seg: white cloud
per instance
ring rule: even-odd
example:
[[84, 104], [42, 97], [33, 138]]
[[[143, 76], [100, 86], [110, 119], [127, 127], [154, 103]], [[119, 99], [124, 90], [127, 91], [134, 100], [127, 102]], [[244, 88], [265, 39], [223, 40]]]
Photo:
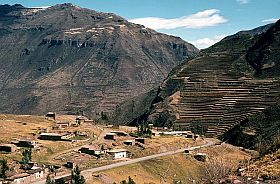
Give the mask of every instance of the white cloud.
[[249, 0], [235, 0], [240, 4], [245, 4], [249, 3]]
[[274, 23], [280, 19], [274, 18], [270, 18], [272, 19], [267, 19], [261, 21], [264, 23]]
[[225, 37], [227, 36], [225, 35], [219, 35], [215, 36], [211, 38], [204, 38], [193, 41], [190, 41], [190, 43], [194, 44], [197, 48], [202, 49], [207, 48], [213, 45], [221, 40]]
[[227, 22], [227, 21], [224, 17], [219, 14], [220, 11], [216, 9], [211, 9], [203, 11], [190, 15], [177, 18], [169, 19], [161, 18], [157, 17], [153, 17], [137, 18], [129, 21], [137, 24], [141, 24], [149, 28], [157, 30], [162, 29], [166, 29], [187, 28], [202, 28], [207, 27], [214, 26]]

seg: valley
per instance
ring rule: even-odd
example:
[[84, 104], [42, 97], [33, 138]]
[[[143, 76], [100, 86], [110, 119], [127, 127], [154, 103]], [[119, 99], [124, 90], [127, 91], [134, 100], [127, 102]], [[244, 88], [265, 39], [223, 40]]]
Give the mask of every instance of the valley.
[[[0, 5], [0, 174], [0, 184], [136, 184], [186, 184], [190, 183], [221, 184], [245, 184], [280, 183], [280, 118], [279, 114], [280, 90], [280, 54], [280, 20], [249, 30], [242, 31], [229, 35], [207, 48], [199, 49], [179, 37], [162, 33], [161, 29], [152, 29], [136, 23], [138, 19], [127, 20], [121, 16], [111, 13], [105, 13], [77, 6], [70, 3], [63, 3], [44, 8], [29, 8], [19, 4], [11, 5]], [[208, 17], [217, 17], [226, 23], [218, 10], [211, 9], [177, 19], [166, 19], [147, 17], [151, 22], [168, 24], [172, 21], [183, 23], [189, 22], [180, 20], [194, 20]]]

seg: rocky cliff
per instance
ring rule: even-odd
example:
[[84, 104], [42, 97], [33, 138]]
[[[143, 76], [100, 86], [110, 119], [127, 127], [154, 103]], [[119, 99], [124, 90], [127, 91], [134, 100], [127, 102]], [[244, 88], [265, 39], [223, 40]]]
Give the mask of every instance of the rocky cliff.
[[61, 4], [45, 9], [36, 9], [26, 8], [20, 5], [0, 5], [0, 108], [0, 113], [43, 114], [49, 111], [71, 114], [81, 111], [93, 118], [100, 116], [101, 112], [117, 119], [118, 123], [130, 121], [144, 110], [146, 106], [121, 117], [117, 117], [116, 112], [121, 105], [133, 101], [137, 107], [137, 96], [142, 96], [151, 90], [156, 89], [173, 68], [187, 59], [195, 56], [199, 52], [194, 46], [177, 37], [165, 35], [139, 25], [134, 24], [115, 14], [98, 12], [78, 7], [71, 4]]

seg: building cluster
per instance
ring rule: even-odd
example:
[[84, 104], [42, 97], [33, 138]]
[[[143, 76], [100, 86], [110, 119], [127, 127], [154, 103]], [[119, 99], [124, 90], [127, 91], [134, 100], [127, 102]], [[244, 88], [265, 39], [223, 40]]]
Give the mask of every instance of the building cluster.
[[167, 135], [178, 136], [182, 136], [186, 138], [195, 139], [199, 138], [199, 135], [197, 134], [195, 134], [190, 131], [162, 131], [157, 133], [160, 135]]
[[[191, 139], [197, 139], [199, 136], [189, 131], [175, 131], [168, 129], [160, 129], [151, 125], [149, 125], [152, 135], [138, 134], [138, 129], [136, 128], [123, 131], [119, 128], [109, 127], [111, 131], [105, 134], [104, 137], [99, 137], [100, 141], [89, 143], [79, 148], [79, 151], [73, 151], [73, 155], [70, 156], [69, 159], [64, 160], [65, 165], [64, 166], [68, 168], [73, 168], [77, 161], [77, 158], [89, 157], [94, 156], [97, 160], [102, 159], [114, 160], [131, 158], [135, 154], [133, 151], [135, 145], [142, 150], [149, 146], [147, 137], [156, 136], [182, 136]], [[35, 148], [42, 149], [40, 144], [44, 144], [44, 141], [75, 141], [75, 137], [89, 137], [86, 132], [81, 132], [79, 127], [81, 124], [86, 123], [94, 124], [94, 122], [83, 116], [77, 116], [75, 121], [60, 121], [52, 111], [46, 114], [45, 118], [53, 122], [54, 123], [52, 127], [40, 131], [38, 137], [31, 139], [22, 139], [14, 140], [8, 144], [0, 144], [0, 151], [9, 153], [16, 152], [20, 148], [28, 148], [30, 149]], [[12, 184], [23, 184], [32, 182], [46, 177], [49, 172], [47, 168], [51, 168], [42, 166], [42, 167], [33, 166], [28, 170], [24, 170], [24, 172], [17, 172], [6, 179]], [[198, 155], [196, 159], [204, 160], [204, 155]], [[57, 166], [59, 170], [62, 166]], [[41, 141], [35, 141], [37, 140], [45, 140]]]
[[[45, 115], [45, 119], [52, 121], [55, 124], [50, 128], [38, 128], [38, 133], [36, 133], [31, 137], [23, 139], [19, 139], [15, 138], [9, 143], [0, 143], [0, 152], [9, 153], [18, 153], [22, 151], [22, 149], [40, 149], [44, 142], [38, 140], [59, 141], [77, 141], [77, 140], [72, 139], [76, 137], [83, 138], [87, 138], [88, 134], [74, 127], [79, 127], [83, 123], [93, 123], [93, 120], [89, 120], [83, 116], [77, 116], [75, 121], [64, 121], [66, 120], [61, 121], [57, 118], [55, 113], [50, 112]], [[0, 180], [0, 184], [4, 183], [15, 184], [28, 184], [45, 178], [49, 172], [49, 167], [43, 166], [37, 166], [37, 164], [30, 162], [27, 165], [29, 166], [26, 168], [22, 168], [23, 163], [19, 162], [13, 162], [8, 164], [13, 168], [17, 168], [14, 171], [9, 173], [8, 178], [5, 179], [5, 183], [3, 180]]]
[[131, 153], [128, 151], [130, 150], [124, 149], [128, 146], [137, 146], [144, 147], [144, 146], [147, 142], [147, 138], [137, 137], [131, 137], [127, 132], [118, 130], [115, 130], [105, 134], [104, 138], [104, 142], [101, 144], [90, 145], [86, 145], [80, 148], [79, 151], [81, 153], [92, 155], [98, 158], [98, 159], [103, 158], [119, 159], [131, 157]]
[[83, 153], [96, 156], [98, 158], [99, 158], [103, 157], [108, 156], [114, 159], [127, 158], [129, 154], [129, 151], [125, 149], [110, 149], [106, 146], [102, 145], [101, 146], [97, 146], [87, 145], [89, 146], [84, 146], [78, 150], [82, 153]]
[[73, 141], [72, 138], [77, 137], [86, 137], [88, 136], [86, 133], [78, 131], [76, 131], [72, 132], [67, 130], [74, 127], [78, 127], [82, 124], [80, 123], [94, 123], [94, 121], [87, 118], [83, 116], [78, 116], [76, 117], [76, 121], [72, 122], [68, 121], [57, 121], [56, 118], [56, 114], [52, 112], [50, 112], [46, 114], [45, 118], [49, 120], [53, 120], [55, 123], [55, 125], [53, 126], [51, 131], [47, 132], [45, 131], [40, 134], [38, 138], [41, 140], [60, 141]]

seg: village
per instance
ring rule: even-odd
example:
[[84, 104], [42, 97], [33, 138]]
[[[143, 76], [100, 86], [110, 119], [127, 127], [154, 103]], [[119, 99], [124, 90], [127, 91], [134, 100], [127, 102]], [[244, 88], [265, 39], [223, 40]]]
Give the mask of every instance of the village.
[[[1, 135], [0, 146], [0, 155], [1, 159], [6, 160], [7, 169], [6, 176], [0, 182], [1, 183], [22, 184], [45, 180], [47, 176], [56, 177], [68, 173], [77, 166], [82, 170], [103, 166], [118, 162], [165, 152], [186, 148], [185, 153], [190, 153], [187, 147], [203, 145], [205, 142], [203, 138], [189, 131], [172, 131], [171, 129], [155, 127], [151, 124], [136, 127], [122, 126], [114, 126], [108, 123], [99, 123], [84, 116], [64, 115], [58, 115], [53, 112], [49, 112], [44, 117], [40, 116], [18, 115], [0, 115], [0, 131]], [[200, 158], [204, 154], [198, 153], [195, 157]], [[70, 179], [66, 177], [64, 180], [65, 184]]]

